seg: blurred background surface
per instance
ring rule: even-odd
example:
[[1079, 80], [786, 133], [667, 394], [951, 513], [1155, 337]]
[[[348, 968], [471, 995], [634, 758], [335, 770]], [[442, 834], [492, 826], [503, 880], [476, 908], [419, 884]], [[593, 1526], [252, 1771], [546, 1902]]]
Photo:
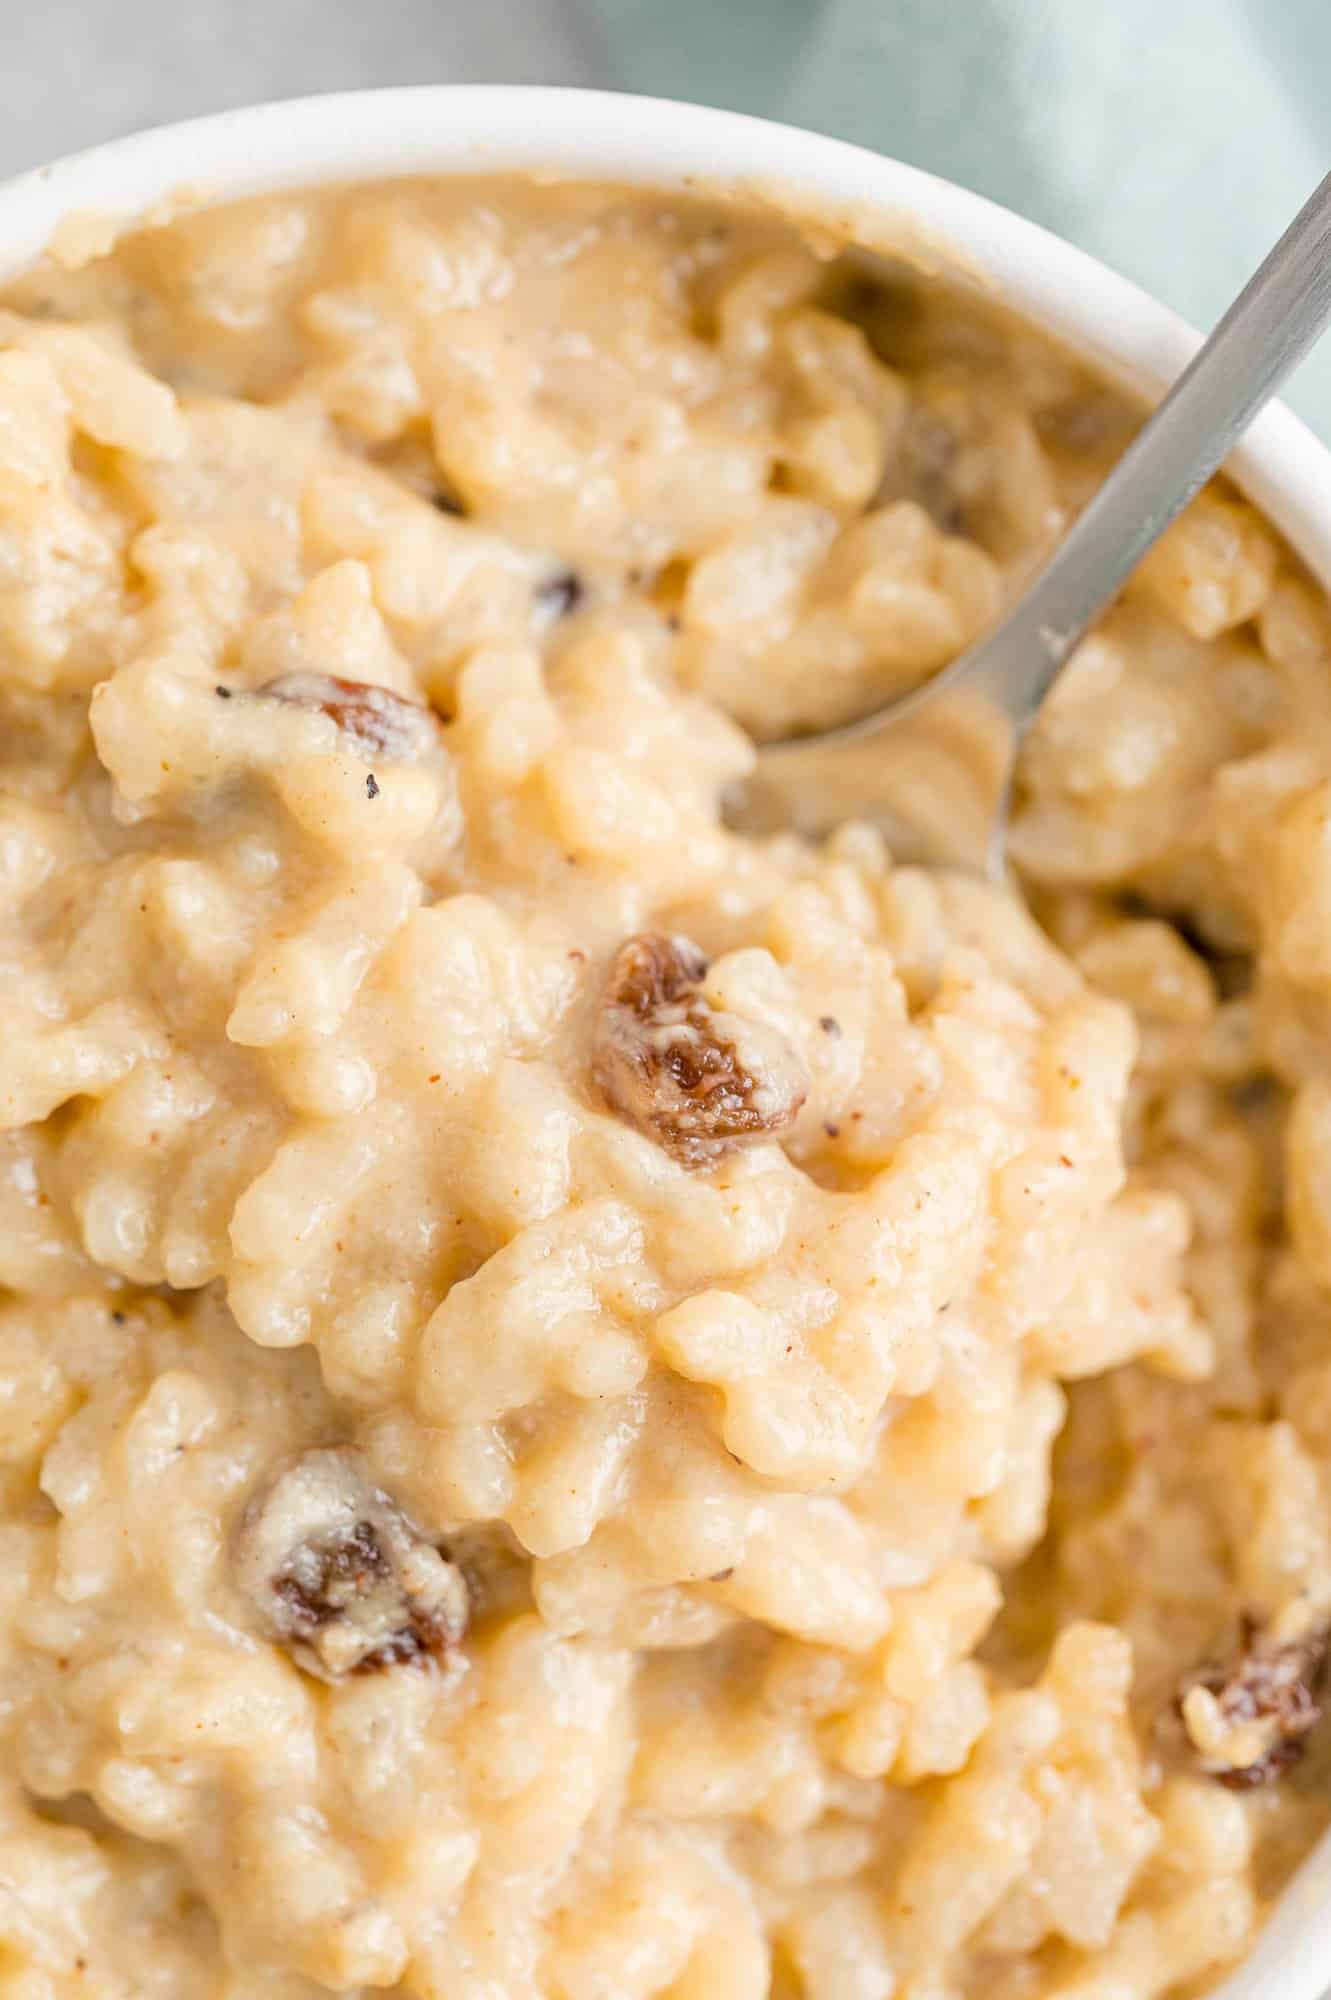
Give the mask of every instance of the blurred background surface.
[[[944, 0], [369, 0], [58, 0], [43, 10], [0, 0], [0, 175], [149, 124], [254, 100], [362, 85], [442, 81], [532, 81], [592, 84], [731, 105], [851, 138], [967, 184], [1057, 230], [1122, 270], [1202, 326], [1211, 322], [1331, 163], [1331, 4], [1326, 0]], [[1305, 364], [1289, 399], [1331, 440], [1331, 347]]]

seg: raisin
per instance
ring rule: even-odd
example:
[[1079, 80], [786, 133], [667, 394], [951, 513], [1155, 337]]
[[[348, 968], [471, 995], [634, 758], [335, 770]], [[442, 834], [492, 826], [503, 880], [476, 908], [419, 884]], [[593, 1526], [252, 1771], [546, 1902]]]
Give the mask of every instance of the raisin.
[[367, 1467], [356, 1452], [338, 1448], [311, 1450], [285, 1467], [252, 1499], [243, 1517], [235, 1549], [235, 1573], [240, 1589], [268, 1636], [284, 1646], [301, 1669], [329, 1683], [403, 1664], [426, 1665], [459, 1644], [468, 1623], [468, 1592], [461, 1571], [419, 1533], [394, 1501], [374, 1484]]
[[1326, 1677], [1329, 1635], [1324, 1628], [1296, 1641], [1273, 1642], [1251, 1615], [1241, 1617], [1237, 1650], [1226, 1663], [1207, 1663], [1181, 1689], [1178, 1706], [1193, 1737], [1199, 1724], [1187, 1714], [1189, 1696], [1200, 1689], [1213, 1698], [1215, 1720], [1223, 1731], [1234, 1733], [1256, 1753], [1244, 1761], [1202, 1756], [1203, 1770], [1234, 1790], [1257, 1787], [1278, 1778], [1304, 1755], [1308, 1736], [1322, 1717], [1321, 1690]]
[[360, 756], [381, 756], [400, 763], [417, 763], [438, 747], [438, 722], [432, 711], [381, 686], [313, 673], [299, 672], [278, 677], [257, 690], [257, 696], [318, 711], [332, 718], [350, 748]]
[[1124, 449], [1138, 426], [1132, 411], [1117, 398], [1088, 385], [1034, 412], [1034, 423], [1041, 442], [1052, 449], [1072, 453], [1090, 453]]
[[957, 482], [961, 444], [956, 432], [924, 404], [914, 403], [907, 417], [901, 440], [898, 477], [901, 492], [890, 497], [908, 497], [926, 510], [943, 533], [956, 536], [965, 528], [965, 509]]
[[580, 607], [586, 597], [586, 587], [581, 578], [571, 569], [565, 568], [539, 584], [535, 591], [535, 604], [538, 611], [548, 622], [554, 623], [570, 615]]
[[769, 1137], [791, 1124], [807, 1096], [808, 1080], [802, 1061], [783, 1036], [769, 1026], [714, 1009], [700, 990], [709, 966], [700, 949], [685, 937], [649, 932], [627, 940], [616, 956], [602, 1000], [594, 1040], [592, 1072], [603, 1097], [626, 1121], [655, 1140], [673, 1158], [690, 1169], [707, 1166], [735, 1147]]
[[467, 509], [461, 497], [440, 479], [435, 486], [430, 496], [431, 503], [437, 511], [454, 518], [466, 518]]
[[855, 260], [845, 260], [834, 267], [826, 301], [832, 311], [861, 328], [875, 357], [893, 368], [908, 366], [917, 361], [926, 326], [917, 280], [904, 265], [877, 262], [870, 268]]

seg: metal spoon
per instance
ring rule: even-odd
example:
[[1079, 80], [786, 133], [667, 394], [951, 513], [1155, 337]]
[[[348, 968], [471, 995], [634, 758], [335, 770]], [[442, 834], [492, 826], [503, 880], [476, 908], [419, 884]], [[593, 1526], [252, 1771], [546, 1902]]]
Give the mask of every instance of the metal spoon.
[[756, 773], [727, 805], [731, 823], [756, 832], [790, 828], [815, 836], [856, 816], [883, 825], [897, 858], [980, 868], [1001, 876], [1014, 769], [1022, 738], [1071, 653], [1149, 549], [1220, 464], [1256, 414], [1318, 339], [1331, 319], [1331, 178], [1327, 176], [1228, 311], [1026, 592], [996, 628], [920, 689], [847, 726], [761, 745]]

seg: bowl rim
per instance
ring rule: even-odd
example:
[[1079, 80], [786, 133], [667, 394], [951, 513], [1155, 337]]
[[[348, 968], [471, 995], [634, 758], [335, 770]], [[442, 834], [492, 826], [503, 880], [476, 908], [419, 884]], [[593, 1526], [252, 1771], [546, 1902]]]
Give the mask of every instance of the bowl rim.
[[[122, 227], [162, 206], [194, 206], [345, 181], [400, 178], [413, 175], [526, 172], [557, 179], [601, 179], [722, 197], [748, 194], [836, 222], [852, 239], [875, 220], [943, 268], [950, 264], [1122, 387], [1155, 397], [1175, 378], [1201, 343], [1197, 331], [1129, 279], [1042, 227], [959, 185], [858, 145], [743, 113], [629, 93], [535, 84], [427, 84], [275, 100], [152, 128], [41, 165], [0, 184], [0, 279], [36, 262], [63, 221], [82, 212]], [[1257, 418], [1225, 470], [1278, 528], [1323, 584], [1331, 589], [1331, 453], [1285, 405], [1274, 402]], [[1331, 1960], [1331, 1837], [1328, 1833], [1282, 1895], [1250, 1957], [1218, 1988], [1212, 2000], [1320, 2000]]]

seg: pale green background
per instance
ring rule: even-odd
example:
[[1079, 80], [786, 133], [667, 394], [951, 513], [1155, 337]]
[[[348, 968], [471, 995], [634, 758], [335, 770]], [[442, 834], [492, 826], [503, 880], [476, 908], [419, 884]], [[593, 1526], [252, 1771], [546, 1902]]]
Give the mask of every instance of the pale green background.
[[[1213, 321], [1331, 164], [1331, 0], [772, 0], [727, 6], [720, 0], [602, 0], [599, 12], [616, 83], [776, 115], [878, 148], [979, 190], [1083, 245], [1204, 326]], [[1289, 398], [1331, 439], [1331, 342], [1301, 372]]]
[[[362, 84], [449, 80], [581, 81], [739, 106], [854, 138], [957, 179], [1039, 219], [1115, 264], [1200, 323], [1213, 319], [1331, 162], [1331, 0], [46, 0], [45, 6], [0, 0], [0, 173], [141, 125], [259, 98]], [[1331, 439], [1331, 348], [1307, 364], [1291, 398]]]

